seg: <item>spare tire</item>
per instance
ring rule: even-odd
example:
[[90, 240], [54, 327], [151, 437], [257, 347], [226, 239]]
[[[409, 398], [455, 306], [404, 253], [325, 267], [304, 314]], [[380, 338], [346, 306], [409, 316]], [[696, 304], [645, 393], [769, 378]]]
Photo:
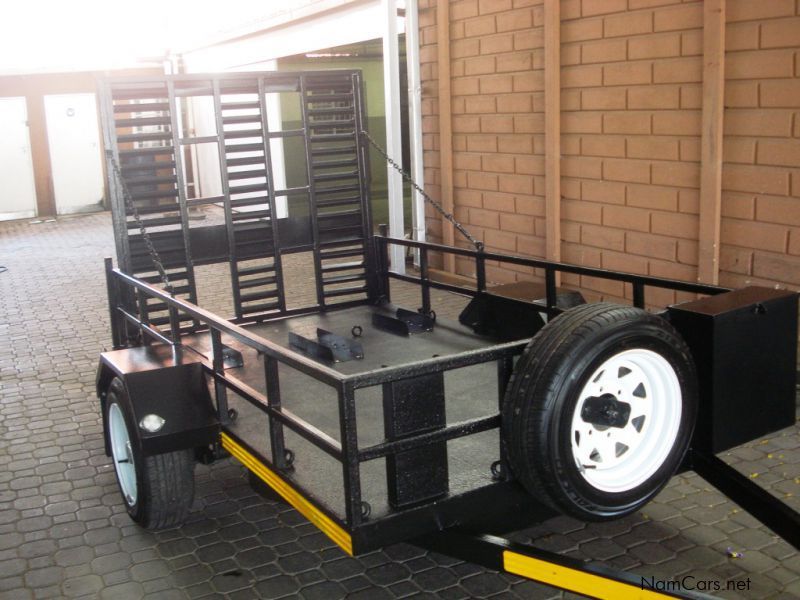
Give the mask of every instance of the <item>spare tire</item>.
[[593, 303], [570, 309], [551, 321], [533, 338], [515, 366], [503, 403], [502, 429], [511, 471], [524, 487], [539, 500], [564, 513], [585, 520], [602, 520], [624, 516], [639, 509], [659, 492], [681, 464], [693, 432], [697, 408], [697, 387], [694, 363], [685, 341], [665, 319], [636, 308], [606, 303]]

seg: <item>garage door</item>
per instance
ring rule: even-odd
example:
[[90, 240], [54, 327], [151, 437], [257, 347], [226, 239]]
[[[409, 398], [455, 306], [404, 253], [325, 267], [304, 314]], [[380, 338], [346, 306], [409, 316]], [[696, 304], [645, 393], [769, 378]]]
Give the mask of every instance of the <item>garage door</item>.
[[0, 99], [0, 172], [0, 220], [27, 218], [36, 216], [36, 198], [30, 141], [27, 120], [26, 102], [24, 97], [5, 97]]
[[68, 214], [102, 209], [104, 186], [101, 151], [96, 100], [94, 94], [45, 95], [45, 107], [55, 201], [58, 214]]

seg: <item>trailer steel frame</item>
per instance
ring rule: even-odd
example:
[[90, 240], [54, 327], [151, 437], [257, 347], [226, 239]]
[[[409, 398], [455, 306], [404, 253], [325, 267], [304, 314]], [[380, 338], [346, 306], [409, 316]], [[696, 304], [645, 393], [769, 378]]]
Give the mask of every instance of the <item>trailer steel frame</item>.
[[[116, 98], [132, 97], [157, 85], [167, 104], [169, 132], [154, 134], [168, 141], [158, 150], [169, 159], [149, 168], [174, 170], [174, 217], [168, 224], [176, 227], [158, 238], [162, 248], [180, 242], [178, 253], [165, 258], [165, 266], [182, 272], [188, 284], [172, 294], [152, 285], [157, 281], [142, 255], [141, 239], [135, 240], [140, 254], [131, 253], [130, 212], [123, 201], [124, 182], [112, 180], [114, 225], [120, 269], [105, 261], [113, 350], [103, 355], [101, 368], [121, 374], [120, 359], [169, 367], [199, 362], [212, 384], [214, 407], [220, 428], [218, 445], [231, 454], [351, 555], [404, 539], [500, 570], [504, 570], [589, 595], [600, 580], [608, 582], [616, 598], [644, 594], [631, 575], [586, 565], [549, 553], [512, 543], [490, 535], [508, 528], [514, 519], [506, 518], [481, 530], [457, 528], [488, 508], [517, 514], [520, 520], [539, 518], [544, 514], [505, 470], [491, 484], [371, 519], [363, 501], [360, 470], [363, 463], [500, 428], [500, 406], [491, 414], [363, 447], [358, 441], [355, 394], [357, 390], [493, 362], [498, 374], [498, 397], [502, 399], [514, 362], [529, 340], [494, 341], [479, 348], [346, 374], [328, 365], [262, 337], [247, 328], [256, 324], [361, 307], [390, 305], [392, 279], [420, 286], [419, 314], [435, 317], [430, 290], [441, 290], [471, 297], [492, 293], [486, 278], [487, 261], [529, 268], [544, 282], [544, 297], [530, 308], [553, 319], [565, 310], [558, 305], [557, 273], [566, 273], [625, 283], [634, 307], [645, 308], [647, 287], [711, 297], [731, 291], [726, 288], [438, 244], [385, 237], [372, 232], [367, 182], [368, 160], [364, 139], [363, 89], [358, 72], [337, 73], [187, 75], [104, 83], [103, 104], [106, 141], [118, 161], [127, 133], [119, 134], [120, 120], [113, 115], [133, 110], [129, 104], [114, 104]], [[268, 309], [248, 311], [243, 305], [238, 273], [237, 235], [247, 229], [237, 228], [232, 211], [232, 189], [223, 175], [221, 198], [201, 199], [193, 204], [223, 202], [226, 224], [215, 232], [227, 240], [227, 251], [203, 249], [192, 255], [192, 243], [205, 239], [190, 230], [180, 148], [188, 141], [176, 116], [176, 99], [199, 91], [213, 98], [217, 125], [217, 141], [222, 173], [226, 168], [224, 102], [225, 91], [259, 95], [246, 118], [258, 118], [260, 133], [266, 210], [251, 230], [270, 235], [269, 245], [247, 256], [274, 258], [275, 304]], [[794, 546], [800, 548], [800, 515], [713, 455], [709, 448], [691, 447], [683, 468], [693, 469]], [[269, 139], [296, 135], [303, 137], [307, 163], [309, 215], [310, 238], [300, 244], [276, 217], [276, 196], [298, 191], [273, 189]], [[340, 463], [344, 500], [343, 516], [291, 477], [291, 458], [285, 447], [285, 428]], [[337, 400], [339, 440], [282, 405], [280, 365], [310, 377], [334, 390]], [[236, 314], [228, 320], [197, 305], [193, 265], [224, 261], [230, 263]], [[282, 289], [282, 253], [311, 249], [314, 257], [316, 305], [289, 310]], [[234, 433], [227, 393], [232, 392], [266, 415], [271, 461]], [[269, 132], [263, 95], [270, 89], [299, 91], [302, 101], [302, 130]], [[325, 253], [344, 252], [358, 246], [364, 285], [339, 293], [324, 276]], [[475, 285], [456, 285], [431, 278], [431, 254], [451, 254], [474, 262]], [[245, 381], [226, 369], [226, 342], [264, 357], [262, 381]], [[388, 261], [392, 245], [416, 250], [419, 256], [419, 276], [393, 272]], [[349, 153], [346, 159], [327, 162], [357, 167], [352, 173], [314, 172], [314, 153]], [[320, 212], [320, 196], [340, 202], [354, 184], [356, 213]], [[318, 222], [322, 213], [342, 225], [349, 235], [327, 234]], [[184, 341], [199, 334], [210, 337], [210, 355], [203, 354]], [[313, 103], [329, 97], [342, 97], [352, 111]], [[333, 124], [311, 118], [313, 110], [322, 115], [352, 113]], [[358, 183], [343, 186], [344, 192], [324, 182], [355, 176]], [[697, 594], [653, 592], [657, 596], [697, 598]], [[542, 562], [558, 567], [548, 576], [536, 567]], [[128, 162], [129, 173], [142, 172], [138, 165]], [[163, 317], [152, 318], [156, 306]], [[160, 176], [149, 181], [160, 187]], [[292, 241], [281, 242], [283, 231]]]

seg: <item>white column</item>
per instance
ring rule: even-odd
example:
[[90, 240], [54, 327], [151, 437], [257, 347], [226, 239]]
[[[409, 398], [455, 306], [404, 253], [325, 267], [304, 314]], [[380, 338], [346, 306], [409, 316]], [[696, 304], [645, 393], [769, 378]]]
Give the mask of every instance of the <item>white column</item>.
[[[271, 165], [273, 176], [273, 189], [278, 190], [285, 189], [287, 185], [286, 180], [286, 170], [283, 138], [270, 138]], [[275, 93], [269, 93], [266, 98], [267, 118], [270, 131], [274, 132], [282, 130], [281, 100], [279, 94]], [[277, 218], [284, 218], [288, 216], [287, 196], [280, 196], [276, 198], [276, 206]]]
[[[273, 189], [278, 190], [285, 189], [287, 185], [284, 146], [283, 138], [270, 138], [271, 167], [273, 176]], [[282, 131], [282, 111], [280, 93], [267, 93], [265, 100], [268, 126], [271, 132]], [[288, 214], [288, 200], [286, 196], [276, 197], [276, 208], [277, 218], [286, 218]], [[264, 65], [268, 71], [276, 71], [278, 67], [277, 60], [270, 60]]]
[[[409, 122], [411, 149], [411, 177], [421, 186], [424, 181], [423, 146], [422, 135], [421, 106], [421, 86], [419, 52], [418, 0], [406, 0], [405, 26], [406, 38], [406, 56], [408, 79], [409, 113]], [[412, 194], [412, 212], [413, 238], [418, 241], [426, 241], [425, 201], [421, 194], [414, 190]], [[415, 265], [419, 260], [419, 253], [415, 251]]]
[[[396, 0], [382, 0], [382, 6], [384, 19], [383, 48], [386, 136], [387, 153], [397, 164], [402, 166], [402, 137], [400, 114], [399, 56]], [[399, 238], [404, 238], [403, 191], [402, 176], [387, 164], [387, 180], [389, 212], [389, 236]], [[401, 246], [392, 246], [390, 252], [391, 270], [398, 273], [405, 273], [405, 248]]]

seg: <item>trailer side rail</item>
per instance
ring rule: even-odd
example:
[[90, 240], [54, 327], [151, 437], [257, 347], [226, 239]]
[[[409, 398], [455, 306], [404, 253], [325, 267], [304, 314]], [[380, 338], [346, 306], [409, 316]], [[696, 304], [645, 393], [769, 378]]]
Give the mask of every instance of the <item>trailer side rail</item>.
[[[431, 311], [430, 288], [471, 296], [487, 291], [486, 262], [492, 261], [544, 270], [546, 305], [541, 308], [550, 315], [556, 315], [564, 311], [556, 305], [556, 273], [566, 273], [628, 283], [632, 286], [632, 305], [639, 308], [645, 308], [645, 290], [647, 286], [675, 291], [714, 296], [731, 290], [725, 287], [615, 271], [592, 267], [587, 267], [535, 258], [530, 258], [411, 240], [375, 235], [373, 239], [376, 246], [377, 263], [380, 270], [379, 279], [383, 287], [381, 293], [389, 299], [389, 280], [394, 279], [417, 284], [421, 287], [421, 309], [425, 314]], [[470, 258], [475, 261], [475, 287], [470, 287], [450, 284], [432, 280], [430, 276], [430, 252], [441, 253]], [[417, 249], [420, 254], [420, 276], [395, 273], [390, 270], [388, 248], [393, 245]]]

